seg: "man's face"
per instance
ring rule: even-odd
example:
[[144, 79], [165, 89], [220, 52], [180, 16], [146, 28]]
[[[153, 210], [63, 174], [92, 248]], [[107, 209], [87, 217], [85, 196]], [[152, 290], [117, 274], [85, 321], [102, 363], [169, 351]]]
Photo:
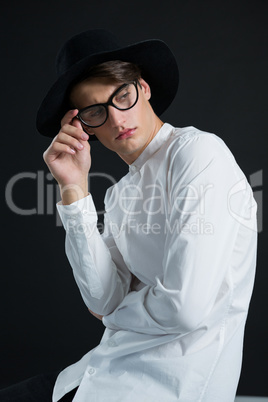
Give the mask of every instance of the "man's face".
[[[139, 96], [138, 101], [131, 109], [123, 111], [119, 110], [112, 106], [108, 106], [108, 119], [102, 126], [95, 128], [86, 127], [86, 131], [90, 134], [95, 134], [98, 139], [104, 146], [118, 154], [125, 162], [129, 164], [133, 163], [142, 152], [159, 130], [163, 123], [154, 113], [149, 102], [151, 94], [149, 85], [142, 79], [139, 79], [140, 85], [138, 85]], [[88, 106], [99, 103], [106, 103], [110, 97], [121, 85], [106, 78], [91, 78], [76, 85], [71, 92], [70, 99], [73, 105], [80, 110]]]

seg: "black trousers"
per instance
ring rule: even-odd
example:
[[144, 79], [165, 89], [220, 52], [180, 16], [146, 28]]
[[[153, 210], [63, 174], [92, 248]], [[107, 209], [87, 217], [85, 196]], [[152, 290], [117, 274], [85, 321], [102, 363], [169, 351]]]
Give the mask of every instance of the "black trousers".
[[[52, 395], [55, 382], [58, 375], [59, 371], [58, 371], [45, 374], [41, 374], [23, 381], [16, 384], [0, 390], [0, 402], [52, 402]], [[77, 390], [77, 387], [73, 390], [60, 399], [60, 402], [71, 402], [73, 399]]]

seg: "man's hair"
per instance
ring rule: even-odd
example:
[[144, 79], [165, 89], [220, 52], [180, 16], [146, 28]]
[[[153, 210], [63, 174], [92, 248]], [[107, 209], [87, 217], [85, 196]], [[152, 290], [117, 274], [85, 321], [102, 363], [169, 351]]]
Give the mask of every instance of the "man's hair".
[[77, 84], [87, 79], [98, 77], [102, 77], [109, 78], [113, 81], [119, 84], [127, 83], [133, 81], [137, 81], [141, 76], [141, 71], [139, 67], [135, 64], [118, 60], [114, 60], [99, 64], [89, 68], [72, 86], [72, 87]]
[[74, 108], [74, 106], [70, 100], [70, 94], [74, 86], [88, 79], [98, 77], [103, 77], [111, 79], [111, 81], [117, 84], [121, 84], [128, 83], [134, 81], [138, 81], [141, 76], [141, 70], [136, 64], [117, 60], [102, 63], [94, 66], [85, 71], [83, 75], [79, 76], [77, 80], [69, 87], [68, 93], [66, 98], [70, 108]]

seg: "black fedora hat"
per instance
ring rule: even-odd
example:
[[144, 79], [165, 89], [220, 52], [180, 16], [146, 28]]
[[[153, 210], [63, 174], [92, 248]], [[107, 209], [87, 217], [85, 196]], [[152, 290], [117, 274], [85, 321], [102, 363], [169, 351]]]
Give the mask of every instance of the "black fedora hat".
[[[43, 100], [37, 113], [36, 124], [37, 130], [43, 135], [50, 137], [54, 137], [60, 129], [60, 123], [62, 118], [69, 108], [69, 104], [67, 96], [70, 86], [90, 67], [107, 61], [116, 60], [131, 62], [136, 64], [140, 67], [142, 74], [142, 78], [147, 81], [151, 88], [151, 97], [150, 101], [155, 113], [159, 116], [166, 110], [173, 100], [177, 91], [179, 79], [178, 67], [174, 55], [166, 44], [162, 41], [157, 39], [147, 40], [126, 46], [120, 46], [117, 39], [110, 31], [100, 29], [86, 31], [74, 36], [67, 41], [60, 50], [56, 59], [57, 79]], [[95, 139], [95, 136], [90, 136], [90, 139]]]

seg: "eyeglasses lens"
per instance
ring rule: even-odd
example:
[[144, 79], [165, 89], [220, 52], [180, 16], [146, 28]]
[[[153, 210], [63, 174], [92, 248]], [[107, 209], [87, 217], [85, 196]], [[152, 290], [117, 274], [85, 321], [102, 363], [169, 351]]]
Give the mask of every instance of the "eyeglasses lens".
[[[116, 108], [120, 110], [125, 110], [129, 109], [134, 106], [137, 100], [138, 93], [135, 85], [132, 83], [122, 87], [119, 91], [117, 91], [112, 99], [108, 104], [112, 104]], [[80, 113], [80, 117], [83, 122], [87, 125], [93, 127], [97, 127], [101, 125], [106, 121], [108, 109], [103, 105], [92, 105], [85, 109]]]
[[136, 88], [133, 84], [129, 84], [121, 89], [120, 91], [116, 93], [112, 100], [113, 105], [117, 107], [119, 109], [124, 110], [128, 109], [132, 107], [136, 101], [137, 95]]
[[82, 112], [81, 114], [81, 118], [85, 124], [89, 125], [90, 126], [97, 126], [102, 124], [106, 119], [106, 109], [104, 106], [100, 105], [99, 106], [95, 106], [89, 107]]

